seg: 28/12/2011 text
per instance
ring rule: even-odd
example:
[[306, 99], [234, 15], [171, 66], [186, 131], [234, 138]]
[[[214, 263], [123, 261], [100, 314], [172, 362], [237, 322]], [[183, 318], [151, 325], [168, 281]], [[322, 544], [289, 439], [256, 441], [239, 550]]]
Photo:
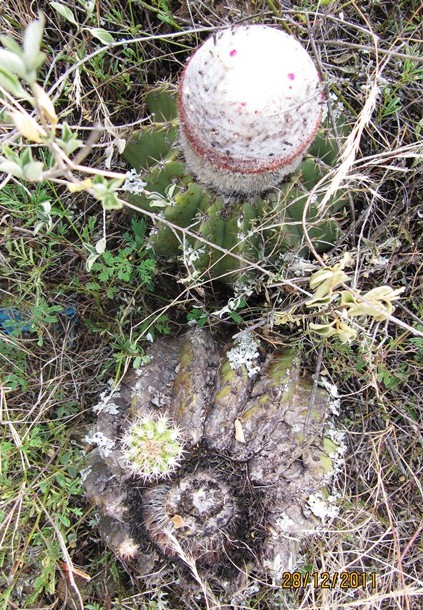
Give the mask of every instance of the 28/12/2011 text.
[[336, 572], [332, 573], [326, 572], [308, 572], [304, 573], [296, 572], [283, 572], [282, 579], [281, 587], [287, 589], [297, 589], [306, 587], [310, 585], [315, 588], [328, 589], [333, 589], [337, 587], [341, 589], [351, 589], [364, 588], [368, 586], [372, 588], [376, 588], [376, 573], [372, 573], [352, 571], [350, 572]]

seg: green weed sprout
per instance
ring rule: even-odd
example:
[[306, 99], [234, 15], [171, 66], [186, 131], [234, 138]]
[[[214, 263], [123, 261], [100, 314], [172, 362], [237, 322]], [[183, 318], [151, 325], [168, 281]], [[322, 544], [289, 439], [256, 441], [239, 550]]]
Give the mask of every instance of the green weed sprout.
[[150, 413], [136, 420], [128, 429], [122, 439], [123, 450], [122, 450], [128, 471], [131, 476], [140, 477], [146, 481], [155, 480], [169, 476], [179, 465], [183, 450], [183, 445], [181, 441], [181, 432], [179, 428], [173, 425], [166, 415], [158, 415]]

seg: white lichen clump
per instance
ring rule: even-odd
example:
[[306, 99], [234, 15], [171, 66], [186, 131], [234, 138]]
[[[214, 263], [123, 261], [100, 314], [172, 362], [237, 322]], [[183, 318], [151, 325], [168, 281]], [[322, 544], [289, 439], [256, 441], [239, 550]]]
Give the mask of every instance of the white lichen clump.
[[145, 480], [155, 480], [168, 476], [179, 466], [181, 457], [183, 453], [183, 445], [181, 441], [181, 433], [178, 427], [174, 426], [165, 415], [157, 415], [152, 413], [144, 416], [135, 421], [128, 429], [122, 438], [122, 454], [125, 460], [128, 473], [132, 476], [138, 476]]
[[181, 77], [179, 88], [179, 108], [181, 144], [189, 167], [201, 181], [223, 193], [250, 194], [262, 192], [281, 182], [284, 177], [296, 169], [314, 138], [323, 116], [323, 97], [319, 75], [310, 56], [295, 38], [275, 28], [262, 25], [248, 25], [228, 28], [209, 38], [191, 57]]
[[317, 492], [309, 496], [307, 503], [308, 507], [316, 517], [317, 517], [324, 523], [337, 517], [339, 513], [339, 507], [338, 502], [339, 498], [335, 495], [331, 495], [325, 498], [322, 492]]
[[144, 193], [145, 187], [147, 183], [142, 180], [139, 174], [136, 169], [132, 169], [126, 173], [126, 179], [124, 183], [121, 188], [124, 191], [134, 194], [138, 195]]
[[259, 350], [259, 345], [250, 333], [246, 333], [236, 339], [236, 345], [230, 350], [226, 354], [231, 368], [235, 370], [244, 365], [248, 372], [248, 376], [252, 377], [258, 373], [260, 369], [258, 363], [258, 359], [260, 355]]
[[97, 445], [99, 452], [102, 457], [107, 457], [111, 454], [113, 450], [115, 445], [115, 441], [109, 438], [99, 431], [92, 431], [91, 433], [85, 436], [85, 441], [90, 444]]
[[334, 415], [339, 415], [340, 411], [341, 402], [339, 396], [338, 388], [327, 379], [326, 377], [322, 376], [319, 380], [319, 385], [325, 389], [326, 389], [330, 396], [329, 406], [331, 411]]
[[113, 380], [109, 380], [109, 384], [111, 387], [111, 392], [107, 389], [102, 392], [99, 397], [99, 401], [96, 405], [92, 407], [93, 411], [98, 414], [103, 412], [104, 413], [112, 415], [117, 415], [119, 411], [119, 406], [112, 400], [120, 398], [120, 394], [119, 387], [113, 388], [114, 384]]

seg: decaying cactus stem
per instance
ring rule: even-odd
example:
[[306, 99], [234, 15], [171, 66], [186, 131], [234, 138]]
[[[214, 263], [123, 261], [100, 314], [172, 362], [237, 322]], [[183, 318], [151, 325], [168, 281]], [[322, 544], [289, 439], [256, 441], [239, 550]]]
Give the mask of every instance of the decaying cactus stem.
[[[277, 349], [267, 353], [250, 337], [247, 342], [223, 345], [205, 330], [195, 329], [183, 335], [156, 341], [149, 349], [150, 361], [137, 371], [131, 370], [125, 377], [111, 409], [100, 409], [90, 441], [98, 444], [89, 454], [84, 484], [87, 496], [101, 513], [100, 531], [105, 541], [119, 557], [133, 559], [134, 569], [146, 574], [156, 571], [159, 561], [172, 565], [179, 558], [189, 557], [205, 573], [218, 572], [225, 566], [229, 580], [235, 576], [234, 568], [280, 577], [281, 572], [294, 567], [300, 543], [317, 528], [325, 515], [333, 515], [335, 508], [327, 487], [336, 469], [339, 437], [330, 424], [329, 394], [322, 387], [314, 388], [312, 379], [305, 375], [297, 349]], [[186, 449], [179, 459], [180, 465], [168, 477], [145, 476], [147, 455], [143, 461], [143, 471], [135, 473], [132, 466], [122, 459], [121, 448], [134, 426], [146, 421], [158, 423], [165, 414], [167, 419], [165, 429], [170, 430], [169, 420], [180, 429], [180, 442]], [[154, 437], [158, 437], [156, 427], [151, 425]], [[138, 446], [146, 442], [142, 433]]]

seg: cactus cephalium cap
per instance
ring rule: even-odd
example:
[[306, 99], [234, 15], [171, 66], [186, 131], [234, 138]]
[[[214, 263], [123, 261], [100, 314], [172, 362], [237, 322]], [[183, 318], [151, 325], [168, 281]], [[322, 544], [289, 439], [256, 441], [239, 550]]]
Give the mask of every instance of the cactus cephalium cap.
[[222, 193], [229, 194], [253, 194], [262, 192], [276, 185], [297, 168], [304, 154], [313, 141], [323, 115], [323, 97], [319, 75], [310, 56], [295, 38], [275, 28], [262, 25], [250, 25], [228, 28], [210, 37], [189, 59], [180, 79], [178, 100], [181, 143], [188, 165], [200, 181]]

